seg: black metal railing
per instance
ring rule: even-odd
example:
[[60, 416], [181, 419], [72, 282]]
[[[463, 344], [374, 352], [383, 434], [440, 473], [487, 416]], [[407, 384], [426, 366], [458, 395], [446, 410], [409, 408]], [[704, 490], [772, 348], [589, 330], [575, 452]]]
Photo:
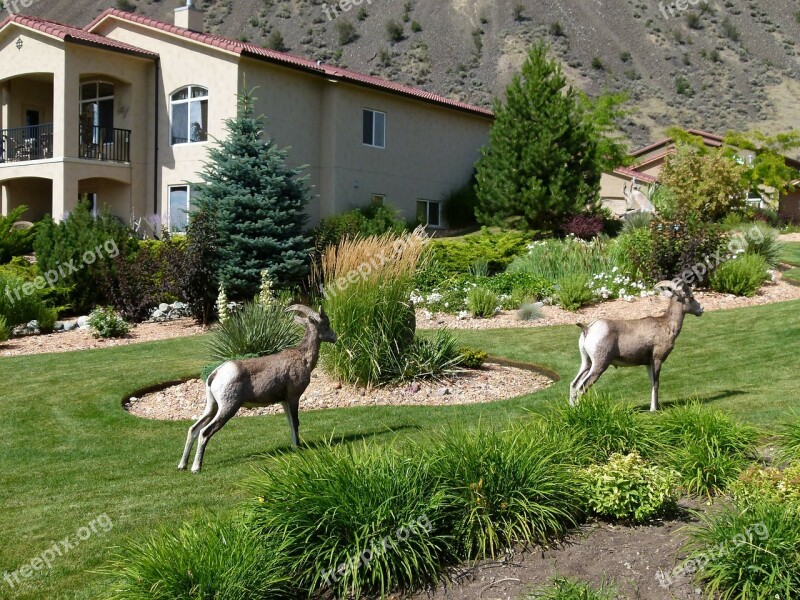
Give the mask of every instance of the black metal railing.
[[53, 124], [43, 124], [41, 125], [20, 127], [0, 130], [0, 162], [17, 162], [53, 158]]
[[105, 161], [122, 162], [130, 162], [130, 140], [131, 130], [94, 126], [90, 127], [80, 126], [79, 158]]

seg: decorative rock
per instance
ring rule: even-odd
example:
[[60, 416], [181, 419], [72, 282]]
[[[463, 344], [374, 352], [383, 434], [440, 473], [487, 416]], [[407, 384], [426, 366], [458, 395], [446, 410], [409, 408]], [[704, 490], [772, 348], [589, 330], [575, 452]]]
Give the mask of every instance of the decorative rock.
[[417, 382], [412, 382], [408, 389], [412, 393], [416, 393], [420, 391], [421, 387], [421, 385]]
[[70, 322], [64, 322], [62, 325], [62, 330], [66, 332], [71, 331], [78, 327], [78, 323], [74, 321]]
[[163, 313], [164, 313], [168, 312], [170, 307], [169, 305], [165, 303], [160, 303], [157, 309]]
[[89, 327], [89, 317], [87, 316], [82, 316], [78, 318], [77, 322], [77, 326], [80, 328], [84, 328], [84, 329]]
[[534, 303], [534, 306], [537, 308], [541, 308], [545, 306], [544, 302], [539, 301], [539, 302]]
[[26, 327], [31, 330], [35, 330], [39, 329], [38, 321], [37, 320], [33, 320], [29, 322], [28, 322]]
[[437, 394], [439, 396], [443, 396], [450, 395], [451, 393], [450, 389], [446, 387], [445, 387], [438, 389]]
[[60, 321], [56, 321], [54, 324], [53, 329], [55, 331], [60, 331], [64, 330], [64, 323]]
[[151, 318], [155, 320], [161, 319], [164, 317], [164, 313], [161, 309], [157, 309], [152, 313]]

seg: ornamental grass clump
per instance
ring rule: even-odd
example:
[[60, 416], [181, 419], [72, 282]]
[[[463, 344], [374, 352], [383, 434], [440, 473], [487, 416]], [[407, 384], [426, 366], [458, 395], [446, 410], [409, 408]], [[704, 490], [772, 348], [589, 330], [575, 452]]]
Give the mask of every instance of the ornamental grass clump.
[[[428, 238], [421, 227], [413, 232], [397, 236], [392, 233], [377, 236], [346, 238], [336, 246], [327, 246], [312, 273], [312, 285], [324, 295], [324, 306], [339, 337], [338, 343], [323, 350], [323, 367], [331, 375], [343, 381], [369, 387], [424, 376], [433, 371], [443, 374], [454, 357], [445, 351], [431, 353], [429, 347], [422, 347], [415, 337], [416, 327], [415, 310], [411, 299], [415, 273], [425, 260], [424, 249]], [[438, 366], [420, 358], [421, 354], [428, 358], [438, 355], [442, 360]], [[435, 338], [447, 346], [452, 346], [445, 335]], [[414, 364], [421, 364], [423, 373], [415, 373]]]
[[796, 415], [794, 419], [785, 422], [780, 424], [780, 428], [778, 442], [778, 457], [788, 462], [796, 461], [800, 461], [800, 416]]

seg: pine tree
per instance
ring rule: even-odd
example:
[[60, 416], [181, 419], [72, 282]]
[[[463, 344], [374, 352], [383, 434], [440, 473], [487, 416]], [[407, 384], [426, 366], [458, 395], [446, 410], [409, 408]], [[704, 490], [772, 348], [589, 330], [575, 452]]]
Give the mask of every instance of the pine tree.
[[495, 102], [496, 119], [490, 133], [489, 143], [482, 150], [476, 172], [478, 203], [476, 215], [481, 224], [555, 231], [570, 217], [596, 205], [599, 197], [599, 185], [603, 164], [603, 153], [608, 150], [608, 145], [599, 143], [603, 124], [587, 110], [585, 101], [566, 81], [559, 63], [548, 59], [546, 44], [540, 43], [532, 48], [520, 74], [516, 75], [509, 86], [505, 103]]
[[305, 233], [307, 218], [305, 207], [308, 201], [307, 176], [302, 176], [302, 168], [288, 168], [285, 164], [288, 151], [276, 148], [273, 140], [262, 141], [264, 119], [254, 115], [255, 98], [251, 92], [244, 91], [239, 95], [237, 116], [226, 121], [227, 137], [209, 151], [209, 160], [200, 175], [205, 183], [194, 200], [199, 210], [211, 212], [215, 221], [219, 255], [219, 278], [230, 297], [236, 299], [251, 298], [258, 293], [262, 270], [267, 269], [272, 280], [279, 286], [286, 286], [299, 281], [308, 271], [310, 240]]

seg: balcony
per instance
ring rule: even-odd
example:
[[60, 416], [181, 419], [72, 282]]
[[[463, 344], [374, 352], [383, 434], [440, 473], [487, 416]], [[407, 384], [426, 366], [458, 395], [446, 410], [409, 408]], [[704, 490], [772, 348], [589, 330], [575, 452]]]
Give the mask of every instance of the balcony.
[[130, 144], [131, 130], [110, 128], [95, 126], [89, 127], [81, 126], [79, 133], [79, 158], [93, 160], [117, 162], [130, 162]]
[[52, 158], [53, 146], [53, 124], [42, 124], [44, 125], [29, 126], [0, 130], [0, 163], [13, 162], [19, 162]]

